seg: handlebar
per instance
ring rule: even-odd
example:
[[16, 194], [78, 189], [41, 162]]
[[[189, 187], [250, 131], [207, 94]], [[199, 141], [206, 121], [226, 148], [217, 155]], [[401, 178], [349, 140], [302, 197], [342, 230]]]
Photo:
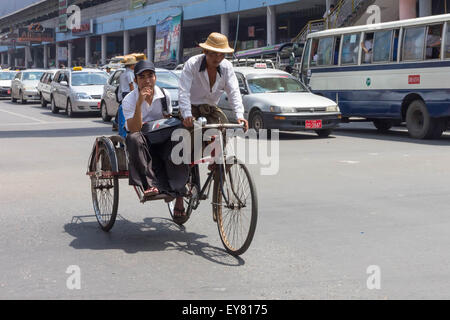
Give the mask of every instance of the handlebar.
[[219, 124], [207, 124], [207, 122], [206, 118], [202, 117], [201, 117], [194, 121], [194, 126], [200, 127], [203, 129], [209, 129], [228, 128], [244, 128], [244, 124], [233, 124], [229, 123]]

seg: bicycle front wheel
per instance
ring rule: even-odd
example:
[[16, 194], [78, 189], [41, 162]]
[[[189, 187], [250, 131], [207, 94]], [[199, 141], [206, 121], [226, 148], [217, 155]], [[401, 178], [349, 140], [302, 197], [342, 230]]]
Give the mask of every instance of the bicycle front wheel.
[[249, 247], [251, 243], [256, 229], [258, 208], [257, 194], [255, 186], [247, 167], [234, 157], [227, 161], [225, 173], [222, 165], [222, 174], [217, 174], [214, 182], [213, 199], [213, 212], [217, 221], [218, 228], [222, 243], [227, 251], [231, 254], [237, 256], [243, 254]]

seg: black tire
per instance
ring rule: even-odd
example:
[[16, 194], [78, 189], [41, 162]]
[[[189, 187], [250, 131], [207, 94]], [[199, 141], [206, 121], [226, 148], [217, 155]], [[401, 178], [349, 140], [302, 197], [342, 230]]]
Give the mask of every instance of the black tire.
[[66, 113], [68, 117], [73, 118], [74, 116], [72, 105], [71, 101], [70, 100], [69, 98], [67, 101], [66, 109]]
[[19, 93], [20, 99], [20, 103], [22, 104], [26, 104], [27, 102], [27, 101], [25, 98], [24, 100], [23, 93], [21, 90]]
[[315, 130], [316, 134], [321, 138], [325, 138], [329, 136], [332, 132], [332, 130], [330, 129], [321, 129], [319, 130]]
[[406, 115], [406, 123], [409, 135], [413, 138], [420, 139], [430, 139], [439, 137], [442, 133], [440, 123], [438, 119], [431, 118], [428, 112], [427, 108], [425, 104], [422, 100], [414, 100], [409, 106]]
[[376, 119], [372, 121], [375, 127], [376, 127], [379, 132], [386, 132], [390, 130], [393, 125], [393, 121], [391, 120], [380, 119]]
[[42, 94], [42, 93], [40, 94], [41, 106], [43, 108], [47, 108], [47, 102], [44, 98]]
[[51, 96], [51, 110], [53, 114], [58, 114], [59, 112], [59, 111], [58, 107], [57, 107], [55, 102], [53, 96]]
[[198, 184], [198, 166], [194, 166], [190, 173], [188, 182], [186, 185], [187, 193], [185, 197], [183, 197], [184, 205], [186, 212], [186, 216], [182, 218], [178, 217], [175, 217], [174, 213], [174, 209], [176, 200], [170, 201], [168, 205], [169, 212], [173, 221], [180, 226], [187, 222], [192, 214], [193, 210], [197, 209], [199, 202], [199, 198], [200, 188]]
[[[93, 170], [98, 174], [91, 177], [91, 191], [95, 215], [100, 226], [103, 231], [108, 232], [113, 226], [117, 216], [119, 197], [119, 181], [117, 176], [108, 176], [104, 173], [111, 173], [112, 168], [111, 164], [112, 162], [106, 149], [104, 146], [100, 146], [98, 152], [98, 157], [96, 161], [94, 158], [94, 166]], [[111, 190], [113, 193], [111, 196]]]
[[252, 112], [249, 118], [249, 126], [250, 128], [255, 130], [259, 138], [262, 129], [267, 129], [267, 138], [271, 138], [271, 130], [266, 128], [262, 112], [258, 111], [253, 111], [255, 112]]
[[112, 118], [112, 117], [108, 115], [107, 110], [106, 103], [103, 101], [102, 100], [101, 107], [101, 116], [103, 121], [106, 122], [110, 122]]
[[[258, 210], [258, 205], [256, 189], [252, 178], [246, 166], [234, 157], [227, 159], [226, 181], [222, 181], [218, 176], [214, 181], [213, 194], [213, 212], [217, 220], [217, 225], [221, 240], [227, 252], [235, 256], [243, 254], [249, 247], [253, 238], [256, 229]], [[240, 222], [248, 222], [248, 228], [240, 226]], [[243, 231], [243, 236], [240, 242], [238, 232]], [[250, 216], [246, 219], [242, 219], [247, 211]], [[247, 198], [244, 198], [247, 193]], [[233, 188], [228, 187], [233, 186]]]

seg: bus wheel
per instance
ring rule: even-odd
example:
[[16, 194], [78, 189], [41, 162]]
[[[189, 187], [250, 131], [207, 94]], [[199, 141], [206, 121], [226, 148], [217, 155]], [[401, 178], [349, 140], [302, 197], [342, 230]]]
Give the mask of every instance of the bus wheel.
[[424, 102], [420, 100], [414, 100], [409, 106], [406, 115], [406, 123], [409, 135], [414, 138], [421, 139], [428, 139], [435, 138], [439, 137], [442, 132], [442, 130], [438, 136], [438, 132], [441, 127], [439, 123], [438, 119], [431, 118]]
[[377, 119], [372, 121], [374, 122], [373, 123], [375, 127], [376, 127], [379, 132], [386, 132], [393, 126], [393, 122], [391, 120], [387, 120]]

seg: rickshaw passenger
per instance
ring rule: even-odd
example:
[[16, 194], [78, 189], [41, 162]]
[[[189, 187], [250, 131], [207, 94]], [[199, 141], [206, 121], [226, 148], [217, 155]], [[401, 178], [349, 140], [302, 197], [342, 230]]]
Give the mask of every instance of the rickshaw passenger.
[[126, 141], [129, 158], [129, 184], [143, 187], [145, 197], [163, 193], [176, 197], [174, 216], [183, 216], [185, 212], [183, 198], [186, 192], [185, 188], [188, 178], [188, 168], [187, 164], [175, 165], [170, 158], [172, 148], [174, 144], [169, 137], [165, 143], [156, 145], [151, 143], [148, 138], [150, 134], [150, 126], [147, 122], [167, 117], [163, 109], [163, 98], [169, 111], [171, 111], [171, 103], [169, 94], [164, 92], [156, 84], [155, 66], [152, 62], [144, 60], [136, 64], [134, 72], [136, 77], [137, 87], [122, 100], [123, 112], [126, 122], [126, 128], [130, 133], [126, 136]]

